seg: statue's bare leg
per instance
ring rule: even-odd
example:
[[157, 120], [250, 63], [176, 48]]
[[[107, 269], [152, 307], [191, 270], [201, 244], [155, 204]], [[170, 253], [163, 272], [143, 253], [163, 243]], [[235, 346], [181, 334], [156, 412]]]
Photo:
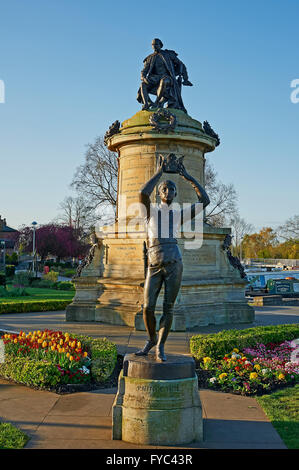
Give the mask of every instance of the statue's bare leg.
[[149, 338], [144, 347], [144, 348], [136, 352], [135, 355], [140, 356], [146, 356], [151, 349], [157, 344], [156, 323], [155, 312], [155, 308], [158, 296], [162, 286], [162, 276], [160, 270], [156, 270], [149, 268], [147, 272], [147, 275], [144, 287], [144, 295], [143, 318], [145, 327]]
[[159, 326], [158, 341], [156, 348], [156, 361], [166, 361], [167, 359], [165, 355], [164, 348], [165, 343], [172, 325], [174, 308], [175, 301], [178, 294], [180, 288], [183, 268], [182, 262], [178, 261], [170, 265], [170, 267], [166, 268], [166, 275], [164, 281], [164, 291], [163, 314], [160, 320]]

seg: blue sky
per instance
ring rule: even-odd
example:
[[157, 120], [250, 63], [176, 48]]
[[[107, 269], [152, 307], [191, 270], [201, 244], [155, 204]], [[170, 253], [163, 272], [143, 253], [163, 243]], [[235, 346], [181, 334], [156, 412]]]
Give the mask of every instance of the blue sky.
[[141, 108], [136, 99], [143, 59], [151, 52], [152, 37], [161, 37], [165, 48], [176, 50], [187, 67], [193, 87], [183, 87], [183, 99], [189, 114], [200, 121], [208, 120], [221, 137], [221, 145], [208, 156], [223, 182], [234, 184], [238, 194], [240, 215], [259, 229], [263, 226], [275, 227], [298, 212], [299, 192], [298, 124], [299, 120], [299, 105], [291, 102], [291, 81], [299, 77], [298, 44], [298, 26], [299, 4], [297, 0], [189, 1], [165, 0], [161, 2], [82, 0], [0, 0], [0, 78], [5, 84], [5, 103], [0, 103], [0, 214], [6, 217], [9, 225], [15, 227], [35, 221], [45, 224], [57, 216], [59, 203], [67, 196], [73, 194], [69, 187], [76, 167], [83, 162], [86, 145], [105, 132], [116, 119], [123, 121], [137, 112]]

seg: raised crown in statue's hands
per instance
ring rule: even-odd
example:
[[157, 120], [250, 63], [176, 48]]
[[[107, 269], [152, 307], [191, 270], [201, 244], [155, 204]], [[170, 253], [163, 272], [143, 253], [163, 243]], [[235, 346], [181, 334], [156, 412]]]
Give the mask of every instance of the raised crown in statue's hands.
[[159, 169], [160, 169], [166, 173], [179, 174], [181, 170], [182, 172], [182, 167], [184, 167], [182, 161], [184, 157], [184, 156], [177, 158], [175, 154], [171, 153], [170, 155], [164, 156], [160, 154], [159, 165]]

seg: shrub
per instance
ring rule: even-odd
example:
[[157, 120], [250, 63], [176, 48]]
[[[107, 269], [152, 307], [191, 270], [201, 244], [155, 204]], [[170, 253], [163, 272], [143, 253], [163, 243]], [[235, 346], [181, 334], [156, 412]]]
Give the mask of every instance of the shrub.
[[60, 273], [53, 271], [49, 271], [48, 273], [43, 275], [43, 279], [46, 280], [54, 282], [56, 282], [58, 278], [58, 274]]
[[50, 361], [29, 359], [25, 357], [19, 357], [7, 355], [4, 363], [0, 364], [0, 375], [7, 379], [11, 379], [19, 383], [22, 383], [27, 385], [49, 387], [55, 387], [59, 382], [61, 374], [55, 364], [51, 363]]
[[0, 274], [0, 286], [6, 286], [6, 278], [5, 274], [1, 273]]
[[0, 297], [10, 297], [15, 298], [13, 297], [27, 296], [29, 295], [26, 290], [23, 286], [15, 286], [9, 290], [4, 288], [2, 285], [0, 288]]
[[57, 289], [58, 290], [75, 290], [74, 284], [72, 282], [68, 281], [59, 281], [55, 283], [54, 282], [53, 288]]
[[71, 278], [76, 274], [76, 269], [66, 269], [68, 270], [64, 270], [61, 272], [61, 276], [62, 275], [66, 277]]
[[32, 287], [47, 288], [53, 288], [55, 284], [56, 283], [50, 280], [44, 279], [35, 279], [31, 284]]
[[291, 324], [287, 325], [274, 325], [262, 327], [257, 327], [240, 330], [225, 330], [216, 334], [202, 335], [196, 335], [191, 337], [190, 342], [190, 352], [195, 359], [200, 360], [207, 356], [216, 359], [223, 357], [227, 352], [237, 348], [241, 350], [247, 347], [253, 346], [257, 343], [280, 343], [286, 340], [291, 340], [299, 337], [299, 324]]
[[18, 265], [18, 254], [15, 252], [14, 251], [11, 255], [7, 254], [6, 257], [6, 262], [7, 264], [16, 265], [14, 266]]
[[72, 301], [71, 299], [67, 300], [53, 300], [47, 299], [49, 300], [42, 300], [32, 301], [30, 300], [22, 302], [15, 302], [11, 301], [7, 302], [0, 302], [0, 314], [9, 313], [21, 313], [32, 312], [53, 311], [64, 310]]
[[13, 277], [15, 273], [15, 265], [11, 265], [7, 264], [5, 268], [5, 273], [6, 277]]
[[30, 272], [17, 272], [16, 274], [15, 272], [14, 279], [15, 283], [19, 285], [28, 286], [31, 284], [32, 280], [32, 276]]

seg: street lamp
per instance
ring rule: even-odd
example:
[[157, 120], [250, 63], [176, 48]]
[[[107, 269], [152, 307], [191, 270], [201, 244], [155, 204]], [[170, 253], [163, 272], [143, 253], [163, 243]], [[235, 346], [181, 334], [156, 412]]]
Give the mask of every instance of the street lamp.
[[36, 274], [36, 236], [35, 234], [37, 222], [35, 221], [33, 221], [31, 225], [33, 226], [33, 259], [32, 270], [34, 274], [35, 272], [35, 277], [37, 277]]

